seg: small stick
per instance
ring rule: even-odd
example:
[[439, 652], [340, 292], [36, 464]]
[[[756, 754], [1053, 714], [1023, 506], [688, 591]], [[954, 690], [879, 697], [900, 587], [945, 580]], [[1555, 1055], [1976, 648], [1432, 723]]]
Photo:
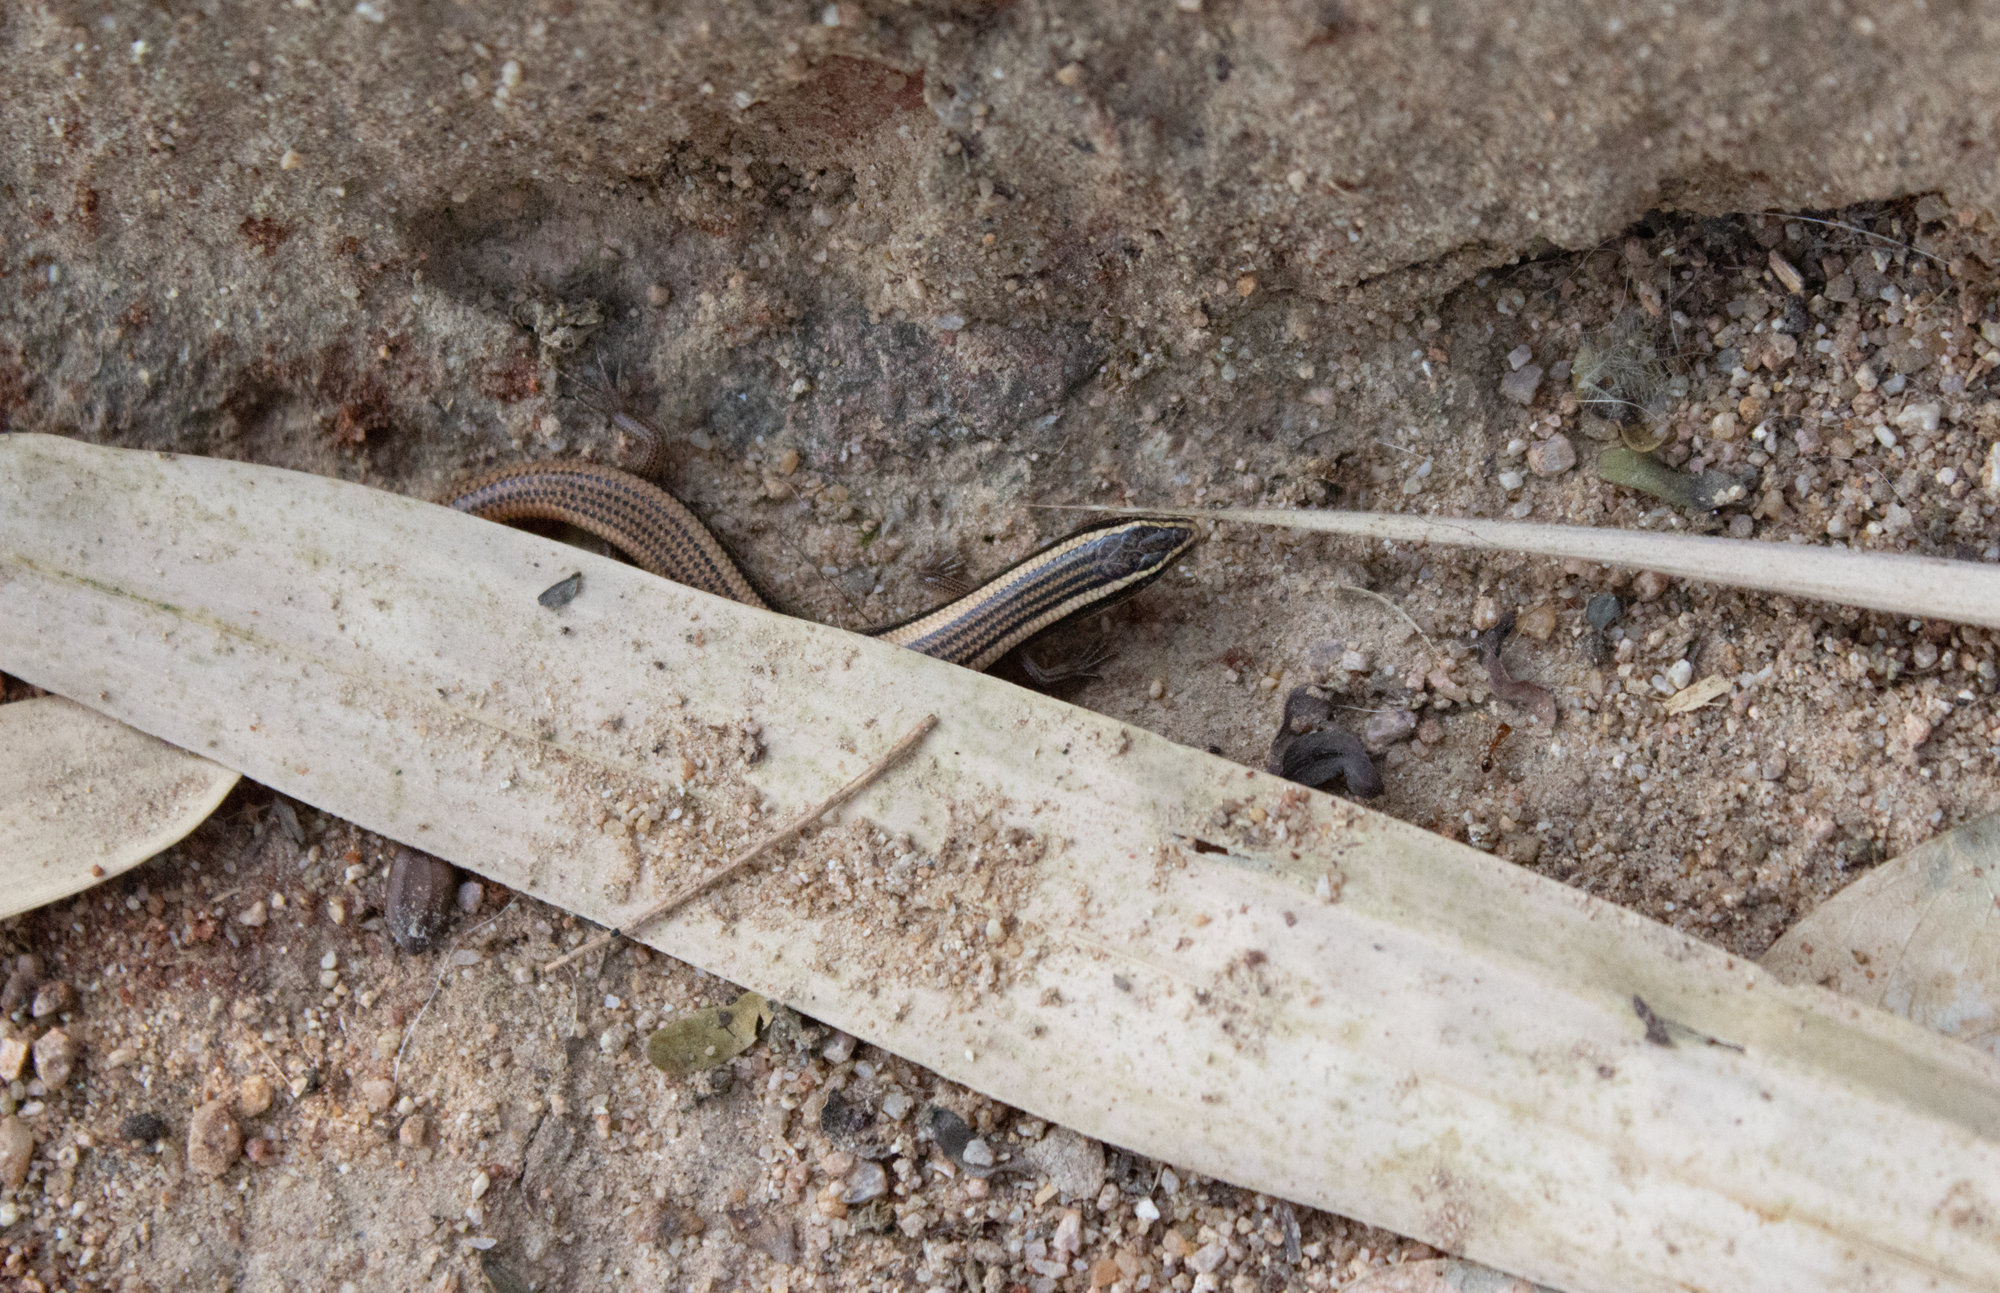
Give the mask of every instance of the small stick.
[[624, 929], [611, 929], [542, 967], [545, 975], [570, 964], [625, 933], [639, 930], [668, 914], [745, 867], [770, 850], [788, 842], [819, 817], [841, 805], [872, 783], [918, 744], [937, 724], [937, 716], [931, 713], [878, 760], [822, 802], [805, 811], [771, 835], [765, 837], [709, 876], [694, 882], [634, 918]]

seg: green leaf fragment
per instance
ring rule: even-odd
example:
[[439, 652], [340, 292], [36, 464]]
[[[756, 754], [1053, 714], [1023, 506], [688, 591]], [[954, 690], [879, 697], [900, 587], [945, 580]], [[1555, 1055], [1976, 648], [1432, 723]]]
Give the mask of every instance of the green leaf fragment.
[[1606, 481], [1647, 492], [1689, 513], [1706, 514], [1726, 505], [1744, 501], [1750, 489], [1742, 475], [1711, 469], [1696, 475], [1670, 468], [1648, 454], [1637, 453], [1627, 448], [1612, 447], [1601, 450], [1597, 462], [1598, 475]]
[[678, 1018], [659, 1029], [648, 1038], [646, 1052], [649, 1062], [666, 1072], [684, 1076], [717, 1067], [745, 1051], [756, 1042], [760, 1031], [773, 1020], [774, 1012], [768, 1001], [758, 993], [745, 991], [727, 1006], [709, 1007]]

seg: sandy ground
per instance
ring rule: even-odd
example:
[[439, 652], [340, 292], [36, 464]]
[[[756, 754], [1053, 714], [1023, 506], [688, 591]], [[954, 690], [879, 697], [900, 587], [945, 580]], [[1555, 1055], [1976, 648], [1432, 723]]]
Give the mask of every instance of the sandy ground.
[[[1558, 521], [1998, 560], [1993, 37], [1979, 18], [1577, 7], [1518, 15], [1452, 6], [1157, 6], [1118, 17], [1047, 7], [292, 4], [20, 5], [0, 16], [12, 87], [0, 109], [0, 426], [298, 467], [428, 496], [478, 466], [567, 453], [613, 456], [608, 407], [640, 411], [675, 441], [664, 482], [697, 509], [788, 611], [858, 628], [937, 601], [921, 571], [941, 551], [990, 572], [1070, 524], [1052, 503], [1308, 505]], [[642, 1063], [638, 1043], [657, 1021], [735, 989], [638, 947], [549, 979], [531, 969], [585, 935], [564, 913], [487, 889], [428, 955], [397, 953], [379, 924], [390, 844], [248, 786], [187, 842], [111, 885], [6, 925], [4, 951], [41, 958], [4, 1026], [22, 1042], [61, 1026], [80, 1058], [55, 1090], [25, 1069], [0, 1100], [28, 1135], [25, 1183], [0, 1196], [4, 1275], [22, 1288], [451, 1288], [503, 1288], [1334, 1288], [1425, 1246], [1083, 1142], [793, 1015], [717, 1078], [670, 1079]], [[1752, 956], [1860, 870], [2000, 804], [1995, 634], [1603, 570], [1215, 527], [1181, 571], [1101, 625], [1118, 654], [1069, 700], [1260, 765], [1288, 690], [1321, 683], [1354, 729], [1384, 728], [1382, 809]], [[1704, 518], [1597, 477], [1596, 454], [1621, 436], [1565, 367], [1640, 336], [1667, 358], [1647, 388], [1665, 463], [1741, 473], [1743, 498]], [[1558, 698], [1553, 733], [1491, 697], [1469, 640], [1507, 610], [1521, 623], [1506, 661]], [[1035, 1170], [974, 1181], [939, 1146], [937, 1107]], [[1713, 675], [1731, 686], [1707, 709], [1670, 714], [1671, 693]], [[1599, 634], [1585, 607], [1608, 592], [1622, 615]], [[70, 984], [38, 1019], [31, 979]]]

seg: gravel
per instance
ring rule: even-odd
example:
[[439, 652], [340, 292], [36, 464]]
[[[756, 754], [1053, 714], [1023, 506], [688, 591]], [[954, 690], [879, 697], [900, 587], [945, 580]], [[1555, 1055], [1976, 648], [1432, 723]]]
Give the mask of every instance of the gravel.
[[238, 1159], [243, 1148], [243, 1138], [240, 1128], [226, 1105], [220, 1101], [210, 1101], [195, 1109], [190, 1120], [187, 1150], [189, 1168], [199, 1174], [211, 1178], [218, 1178], [226, 1174]]

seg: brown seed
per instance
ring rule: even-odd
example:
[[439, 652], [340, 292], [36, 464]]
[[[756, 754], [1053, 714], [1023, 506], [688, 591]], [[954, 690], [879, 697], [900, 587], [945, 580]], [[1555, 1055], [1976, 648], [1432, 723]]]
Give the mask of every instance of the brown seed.
[[396, 944], [406, 952], [421, 953], [429, 950], [446, 924], [457, 894], [457, 870], [441, 859], [409, 848], [399, 848], [392, 864], [385, 903], [387, 925]]
[[224, 1103], [220, 1101], [210, 1101], [195, 1110], [190, 1122], [188, 1149], [188, 1164], [195, 1171], [212, 1179], [226, 1174], [241, 1152], [243, 1141], [240, 1129]]

